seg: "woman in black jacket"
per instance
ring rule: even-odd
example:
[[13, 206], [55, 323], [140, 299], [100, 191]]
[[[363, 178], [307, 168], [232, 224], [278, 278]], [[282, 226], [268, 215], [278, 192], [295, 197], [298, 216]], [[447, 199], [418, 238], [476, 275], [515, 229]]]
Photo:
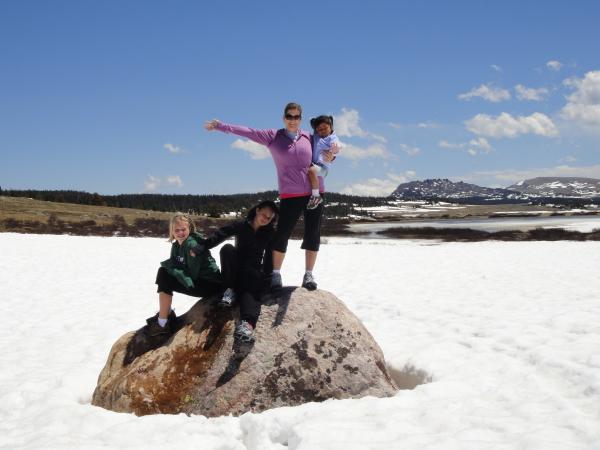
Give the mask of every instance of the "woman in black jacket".
[[261, 309], [260, 297], [268, 276], [272, 271], [272, 252], [271, 243], [275, 233], [275, 225], [279, 210], [273, 201], [264, 201], [250, 209], [245, 220], [236, 221], [219, 229], [192, 250], [197, 253], [215, 247], [231, 236], [235, 236], [235, 246], [227, 244], [222, 247], [220, 254], [223, 285], [227, 288], [219, 304], [224, 307], [230, 307], [236, 298], [240, 306], [240, 322], [235, 329], [235, 338], [245, 342], [254, 342], [254, 332]]

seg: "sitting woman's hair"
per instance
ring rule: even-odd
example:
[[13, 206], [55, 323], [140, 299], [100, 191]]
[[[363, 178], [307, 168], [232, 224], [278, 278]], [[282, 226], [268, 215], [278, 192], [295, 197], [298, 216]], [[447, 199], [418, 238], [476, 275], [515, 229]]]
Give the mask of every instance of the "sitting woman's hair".
[[333, 132], [333, 116], [321, 115], [319, 116], [311, 119], [310, 122], [311, 127], [312, 127], [314, 131], [321, 123], [325, 123], [329, 125]]
[[250, 209], [247, 214], [247, 218], [250, 222], [253, 221], [256, 216], [258, 210], [266, 207], [271, 209], [274, 214], [273, 218], [267, 226], [268, 227], [275, 228], [279, 213], [279, 209], [274, 201], [268, 200], [264, 200]]
[[196, 231], [195, 225], [192, 219], [189, 215], [180, 212], [176, 212], [170, 219], [169, 228], [169, 236], [168, 241], [171, 242], [175, 241], [176, 239], [174, 235], [174, 229], [176, 222], [183, 221], [187, 222], [189, 227], [190, 234]]

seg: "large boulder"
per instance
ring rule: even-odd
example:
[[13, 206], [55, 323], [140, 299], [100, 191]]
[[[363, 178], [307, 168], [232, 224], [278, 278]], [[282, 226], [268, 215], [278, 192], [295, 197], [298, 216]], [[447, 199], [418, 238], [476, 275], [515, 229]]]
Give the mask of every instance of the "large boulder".
[[298, 405], [306, 402], [369, 396], [383, 397], [395, 395], [397, 389], [388, 372], [381, 349], [359, 320], [333, 294], [320, 290], [310, 292], [303, 288], [286, 288], [278, 299], [265, 299], [256, 331], [256, 343], [241, 344], [233, 340], [233, 331], [238, 319], [237, 309], [223, 310], [216, 306], [216, 297], [198, 301], [186, 314], [178, 318], [175, 334], [158, 342], [147, 337], [143, 329], [125, 334], [113, 345], [106, 364], [100, 375], [91, 404], [119, 412], [132, 412], [138, 415], [169, 413], [201, 414], [209, 417], [232, 414], [237, 415], [248, 411], [259, 412], [273, 407]]

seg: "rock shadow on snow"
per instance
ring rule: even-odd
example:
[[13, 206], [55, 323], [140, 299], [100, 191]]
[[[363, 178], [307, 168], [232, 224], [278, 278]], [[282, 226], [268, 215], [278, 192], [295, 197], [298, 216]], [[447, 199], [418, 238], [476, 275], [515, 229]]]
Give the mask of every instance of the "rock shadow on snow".
[[412, 365], [407, 364], [399, 370], [389, 365], [387, 367], [389, 373], [396, 386], [401, 390], [410, 390], [415, 388], [420, 385], [429, 383], [433, 381], [433, 377], [425, 371], [418, 369]]

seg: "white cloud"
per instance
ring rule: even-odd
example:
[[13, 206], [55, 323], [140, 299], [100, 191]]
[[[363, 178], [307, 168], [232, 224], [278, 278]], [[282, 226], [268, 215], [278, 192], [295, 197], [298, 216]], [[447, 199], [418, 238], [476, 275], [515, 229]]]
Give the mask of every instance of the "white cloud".
[[483, 137], [479, 137], [479, 138], [471, 140], [469, 143], [470, 146], [479, 148], [488, 152], [492, 150], [492, 148], [488, 141], [484, 138]]
[[442, 140], [438, 142], [438, 146], [442, 148], [457, 149], [464, 148], [466, 144], [464, 143], [452, 143], [445, 140]]
[[358, 110], [352, 109], [342, 108], [340, 115], [334, 115], [334, 128], [337, 135], [343, 137], [352, 137], [371, 138], [383, 143], [387, 143], [387, 139], [380, 135], [372, 133], [362, 129], [359, 123], [360, 121], [360, 116]]
[[410, 156], [415, 156], [420, 154], [422, 150], [418, 147], [412, 147], [405, 144], [399, 144], [399, 146], [403, 152], [404, 152]]
[[482, 153], [486, 154], [492, 151], [493, 149], [492, 147], [486, 139], [482, 137], [478, 137], [480, 138], [472, 139], [468, 144], [468, 152], [471, 156], [475, 156]]
[[543, 168], [537, 168], [525, 170], [518, 170], [484, 171], [476, 172], [460, 177], [462, 180], [475, 183], [492, 179], [504, 186], [508, 186], [521, 180], [539, 177], [549, 177], [553, 176], [572, 177], [579, 177], [600, 178], [600, 165], [588, 166], [578, 166], [560, 165], [555, 167]]
[[236, 139], [231, 145], [232, 148], [242, 150], [248, 153], [252, 159], [256, 160], [265, 159], [270, 156], [268, 149], [264, 146], [260, 144], [248, 140]]
[[370, 134], [370, 135], [373, 139], [383, 143], [387, 143], [387, 139], [383, 136], [375, 134]]
[[338, 155], [352, 160], [357, 160], [371, 158], [381, 158], [385, 159], [389, 157], [389, 152], [385, 146], [379, 143], [373, 144], [367, 147], [361, 147], [350, 144], [342, 143], [342, 149]]
[[551, 60], [547, 62], [546, 65], [549, 69], [556, 71], [559, 71], [562, 67], [564, 65], [560, 62], [556, 60]]
[[497, 72], [502, 72], [502, 68], [499, 66], [494, 64], [493, 63], [490, 67]]
[[596, 128], [600, 128], [600, 71], [591, 71], [586, 73], [583, 79], [572, 78], [564, 81], [564, 85], [575, 90], [572, 94], [567, 97], [567, 103], [563, 108], [560, 115], [565, 119], [574, 121], [582, 125]]
[[492, 147], [486, 139], [482, 137], [478, 137], [473, 139], [468, 142], [458, 143], [452, 143], [445, 140], [438, 141], [438, 146], [442, 148], [453, 149], [462, 149], [466, 148], [467, 153], [472, 156], [493, 151]]
[[183, 185], [183, 183], [179, 175], [171, 175], [173, 176], [168, 176], [166, 179], [166, 183], [169, 185], [173, 186], [182, 187]]
[[174, 145], [170, 143], [166, 143], [163, 147], [172, 154], [178, 154], [183, 152], [183, 149]]
[[386, 178], [371, 178], [367, 180], [349, 185], [345, 187], [341, 190], [341, 193], [350, 195], [373, 196], [388, 196], [397, 188], [399, 184], [407, 182], [410, 178], [414, 178], [417, 174], [413, 171], [408, 171], [401, 175], [392, 173], [388, 173]]
[[499, 88], [489, 85], [483, 85], [483, 84], [476, 88], [470, 89], [472, 90], [468, 92], [460, 95], [457, 97], [462, 100], [469, 100], [475, 97], [480, 97], [487, 101], [494, 102], [499, 102], [511, 99], [511, 95], [508, 90]]
[[479, 114], [470, 119], [465, 122], [468, 130], [476, 134], [494, 138], [514, 138], [523, 134], [534, 134], [547, 137], [554, 137], [559, 135], [558, 130], [550, 118], [544, 114], [536, 112], [529, 116], [522, 116], [514, 117], [507, 113], [501, 113], [498, 117], [494, 117], [484, 114]]
[[[426, 129], [433, 128], [438, 128], [440, 125], [436, 123], [427, 121], [429, 122], [420, 122], [416, 124], [417, 129], [418, 128]], [[416, 126], [413, 124], [404, 124], [392, 122], [389, 122], [388, 125], [395, 129], [410, 128]]]
[[341, 114], [334, 116], [334, 127], [338, 136], [347, 137], [367, 137], [367, 132], [362, 129], [359, 124], [360, 117], [358, 110], [352, 109], [342, 108]]
[[517, 97], [519, 100], [534, 101], [540, 101], [544, 100], [547, 96], [549, 92], [547, 88], [528, 88], [520, 84], [514, 86], [517, 93]]
[[164, 179], [150, 175], [148, 177], [144, 183], [146, 193], [147, 192], [154, 192], [161, 186], [165, 184], [170, 186], [183, 187], [183, 182], [179, 175], [174, 175], [168, 176]]
[[160, 186], [161, 182], [160, 178], [155, 177], [151, 175], [148, 175], [148, 177], [144, 183], [145, 189], [145, 191], [150, 192], [154, 192]]

